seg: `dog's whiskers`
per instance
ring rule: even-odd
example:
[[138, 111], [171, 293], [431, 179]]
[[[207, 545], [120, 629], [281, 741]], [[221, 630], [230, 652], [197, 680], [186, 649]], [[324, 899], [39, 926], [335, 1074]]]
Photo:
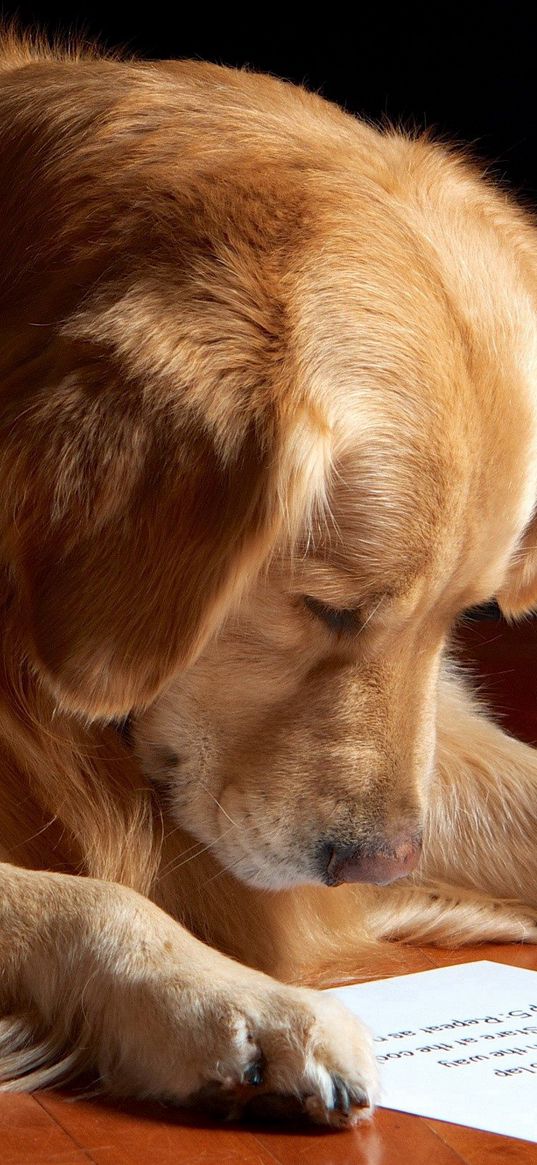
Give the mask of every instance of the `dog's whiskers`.
[[205, 883], [206, 885], [212, 882], [218, 878], [222, 875], [229, 872], [238, 866], [244, 859], [245, 855], [241, 854], [238, 859], [217, 871], [214, 875], [207, 879]]
[[[173, 858], [167, 864], [160, 872], [160, 877], [164, 877], [176, 872], [181, 867], [196, 859], [204, 853], [216, 847], [217, 842], [213, 842], [207, 843], [197, 842], [181, 853], [177, 859]], [[231, 833], [236, 826], [232, 826], [220, 836], [224, 837]], [[193, 850], [198, 851], [193, 853]]]
[[237, 828], [240, 828], [239, 823], [235, 822], [233, 819], [223, 806], [216, 796], [198, 779], [198, 782], [206, 793], [214, 802], [224, 815], [231, 823], [231, 824]]
[[[213, 800], [225, 817], [229, 820], [232, 828], [223, 831], [217, 841], [205, 844], [198, 842], [195, 843], [182, 852], [180, 856], [181, 860], [175, 865], [175, 859], [171, 859], [169, 863], [164, 867], [160, 873], [161, 877], [167, 876], [174, 872], [189, 861], [194, 860], [210, 849], [214, 847], [222, 838], [228, 836], [232, 829], [245, 828], [232, 818], [215, 795], [198, 779], [198, 783], [208, 796]], [[167, 836], [169, 837], [182, 827], [178, 826]]]
[[377, 612], [384, 600], [384, 596], [381, 596], [378, 602], [361, 625], [358, 631], [356, 638], [363, 633], [368, 624]]

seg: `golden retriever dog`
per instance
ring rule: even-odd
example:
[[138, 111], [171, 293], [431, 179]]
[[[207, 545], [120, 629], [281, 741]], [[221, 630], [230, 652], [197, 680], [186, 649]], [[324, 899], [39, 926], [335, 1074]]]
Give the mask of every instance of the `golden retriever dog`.
[[494, 596], [509, 617], [537, 602], [537, 232], [529, 216], [454, 150], [427, 138], [364, 124], [317, 96], [273, 78], [192, 62], [147, 63], [46, 49], [6, 33], [0, 61], [1, 451], [0, 901], [2, 970], [1, 1077], [4, 1090], [50, 1085], [89, 1069], [109, 1092], [216, 1106], [229, 1114], [299, 1110], [318, 1122], [344, 1127], [371, 1113], [377, 1091], [374, 1059], [366, 1030], [317, 987], [370, 973], [383, 941], [537, 940], [537, 753], [494, 726], [448, 658], [453, 629], [461, 612]]

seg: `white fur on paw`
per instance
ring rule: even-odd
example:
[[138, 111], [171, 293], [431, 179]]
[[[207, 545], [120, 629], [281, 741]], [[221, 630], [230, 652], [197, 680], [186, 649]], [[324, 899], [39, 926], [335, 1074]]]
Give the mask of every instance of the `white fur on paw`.
[[378, 1094], [378, 1074], [370, 1035], [338, 1001], [318, 993], [282, 988], [262, 1010], [261, 1016], [238, 1021], [229, 1055], [221, 1058], [215, 1070], [208, 1066], [206, 1084], [189, 1101], [232, 1119], [244, 1117], [270, 1119], [305, 1117], [315, 1122], [336, 1127], [347, 1127], [371, 1116]]
[[253, 1066], [260, 1061], [261, 1054], [259, 1047], [253, 1038], [250, 1026], [245, 1016], [238, 1015], [233, 1025], [230, 1035], [228, 1054], [215, 1062], [214, 1069], [211, 1065], [208, 1084], [212, 1082], [221, 1084], [225, 1088], [231, 1088], [243, 1082], [244, 1077], [248, 1075]]

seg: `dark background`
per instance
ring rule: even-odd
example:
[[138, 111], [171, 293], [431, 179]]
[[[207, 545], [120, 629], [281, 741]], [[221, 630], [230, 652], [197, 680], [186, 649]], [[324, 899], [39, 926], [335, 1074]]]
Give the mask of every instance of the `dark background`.
[[50, 33], [80, 31], [108, 46], [124, 46], [129, 52], [156, 57], [199, 57], [234, 65], [248, 65], [307, 84], [350, 109], [378, 120], [387, 116], [396, 122], [437, 128], [452, 139], [472, 144], [476, 154], [490, 162], [493, 173], [520, 193], [524, 202], [537, 207], [537, 17], [524, 12], [523, 6], [511, 3], [405, 4], [396, 7], [358, 3], [343, 7], [325, 3], [296, 15], [291, 4], [284, 10], [262, 7], [242, 11], [219, 8], [215, 16], [210, 7], [198, 4], [199, 15], [192, 15], [192, 6], [151, 3], [137, 15], [132, 4], [104, 4], [4, 3], [1, 9], [5, 18], [16, 17], [22, 27], [43, 27]]

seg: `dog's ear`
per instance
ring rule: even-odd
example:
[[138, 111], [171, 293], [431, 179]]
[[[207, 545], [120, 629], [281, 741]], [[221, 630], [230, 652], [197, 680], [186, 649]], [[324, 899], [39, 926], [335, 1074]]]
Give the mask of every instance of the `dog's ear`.
[[[10, 498], [8, 541], [31, 658], [63, 704], [90, 716], [114, 716], [150, 701], [175, 671], [190, 664], [282, 537], [293, 534], [322, 488], [328, 460], [329, 429], [316, 410], [283, 386], [273, 366], [246, 340], [202, 343], [203, 320], [190, 321], [182, 339], [176, 312], [173, 332], [160, 305], [147, 294], [130, 292], [122, 303], [95, 317], [81, 319], [25, 369], [24, 391], [16, 390], [7, 432], [2, 438], [8, 465], [5, 496]], [[44, 388], [28, 390], [28, 378]]]
[[506, 618], [515, 618], [537, 607], [537, 512], [530, 521], [516, 550], [503, 584], [496, 597], [500, 608]]

